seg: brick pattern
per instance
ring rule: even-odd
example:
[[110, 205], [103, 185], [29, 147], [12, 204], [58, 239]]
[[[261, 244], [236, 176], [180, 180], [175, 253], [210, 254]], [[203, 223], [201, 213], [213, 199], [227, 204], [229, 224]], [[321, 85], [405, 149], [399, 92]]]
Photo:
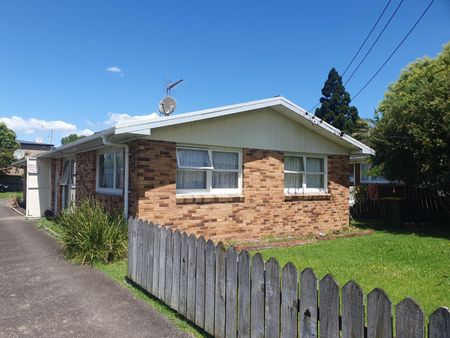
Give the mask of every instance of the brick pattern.
[[312, 234], [339, 229], [348, 224], [349, 220], [348, 195], [348, 173], [349, 161], [348, 156], [334, 155], [328, 156], [328, 187], [329, 195], [326, 199], [309, 196], [308, 200], [298, 199], [286, 200], [284, 193], [283, 152], [249, 149], [243, 149], [243, 199], [235, 200], [194, 200], [190, 203], [180, 203], [180, 198], [176, 198], [176, 143], [142, 140], [131, 143], [130, 147], [133, 158], [130, 173], [130, 198], [130, 214], [168, 226], [216, 240], [255, 240], [269, 236], [282, 237]]
[[78, 205], [83, 198], [95, 197], [96, 199], [101, 201], [108, 210], [116, 212], [123, 212], [123, 196], [100, 194], [96, 193], [96, 150], [76, 154], [76, 202]]

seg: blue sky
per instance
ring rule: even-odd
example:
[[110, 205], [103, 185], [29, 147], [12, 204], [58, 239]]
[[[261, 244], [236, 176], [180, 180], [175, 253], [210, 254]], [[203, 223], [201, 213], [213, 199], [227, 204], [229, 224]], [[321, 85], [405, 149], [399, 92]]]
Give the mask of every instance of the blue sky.
[[[331, 66], [342, 72], [388, 1], [216, 1], [140, 1], [60, 0], [46, 1], [0, 0], [0, 119], [10, 124], [21, 139], [48, 141], [49, 130], [54, 130], [53, 142], [58, 144], [61, 136], [73, 132], [87, 132], [103, 129], [115, 121], [131, 115], [145, 115], [157, 111], [157, 104], [164, 94], [164, 83], [181, 78], [187, 80], [172, 93], [178, 102], [177, 114], [185, 112], [279, 95], [283, 95], [306, 109], [312, 108], [318, 101], [323, 84]], [[426, 55], [435, 56], [450, 39], [450, 1], [437, 0], [416, 29], [380, 74], [354, 102], [362, 117], [371, 117], [389, 84], [397, 79], [400, 72], [409, 62]], [[355, 94], [391, 52], [418, 18], [429, 1], [405, 0], [397, 14], [368, 58], [346, 87], [350, 94]], [[400, 0], [393, 0], [374, 35], [378, 33]]]

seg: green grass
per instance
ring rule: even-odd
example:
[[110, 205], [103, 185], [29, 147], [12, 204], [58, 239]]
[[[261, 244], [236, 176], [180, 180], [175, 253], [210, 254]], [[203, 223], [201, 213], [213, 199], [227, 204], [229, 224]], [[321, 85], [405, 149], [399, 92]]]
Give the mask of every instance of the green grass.
[[46, 230], [53, 234], [60, 242], [64, 231], [63, 227], [58, 223], [44, 218], [43, 218], [36, 220], [36, 224], [38, 228]]
[[[362, 287], [365, 294], [378, 287], [386, 291], [393, 304], [397, 304], [406, 297], [410, 296], [418, 302], [427, 315], [431, 314], [438, 306], [450, 306], [450, 248], [449, 231], [431, 232], [421, 229], [414, 231], [396, 230], [376, 227], [373, 235], [351, 238], [345, 238], [318, 242], [295, 247], [266, 249], [252, 252], [260, 252], [266, 261], [274, 256], [283, 267], [287, 262], [292, 262], [300, 271], [307, 267], [311, 267], [320, 279], [330, 272], [342, 287], [348, 280], [354, 280]], [[367, 224], [359, 224], [360, 227], [368, 228]]]
[[0, 192], [0, 199], [7, 199], [11, 198], [15, 196], [19, 196], [21, 200], [23, 197], [23, 193], [21, 192]]
[[195, 337], [207, 337], [209, 336], [196, 327], [162, 302], [143, 291], [126, 282], [125, 277], [127, 273], [127, 264], [126, 259], [118, 262], [108, 264], [100, 263], [96, 263], [94, 266], [99, 269], [122, 286], [131, 291], [135, 297], [144, 301], [151, 307], [167, 318], [177, 327], [182, 330], [187, 332]]

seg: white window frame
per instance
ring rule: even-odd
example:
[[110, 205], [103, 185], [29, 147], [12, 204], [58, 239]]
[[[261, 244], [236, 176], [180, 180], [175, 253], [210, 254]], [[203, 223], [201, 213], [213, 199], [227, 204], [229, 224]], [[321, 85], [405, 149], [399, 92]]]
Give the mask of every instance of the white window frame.
[[[288, 173], [293, 174], [302, 174], [302, 188], [284, 188], [284, 193], [287, 195], [295, 195], [321, 193], [328, 193], [328, 178], [327, 157], [326, 155], [308, 154], [302, 154], [298, 153], [294, 154], [290, 153], [286, 153], [284, 157], [293, 157], [302, 158], [304, 171], [290, 171], [284, 170], [284, 174]], [[324, 172], [306, 172], [306, 158], [313, 158], [322, 159], [324, 164]], [[306, 174], [315, 175], [324, 175], [324, 188], [308, 188], [306, 185]]]
[[[176, 196], [189, 195], [242, 195], [242, 149], [235, 149], [215, 147], [200, 147], [179, 145], [176, 149], [195, 150], [200, 150], [208, 152], [209, 159], [211, 166], [207, 167], [199, 167], [181, 166], [178, 157], [178, 152], [176, 153], [177, 167], [176, 171], [178, 176], [178, 171], [206, 171], [206, 189], [176, 189]], [[238, 153], [238, 169], [214, 169], [212, 152], [223, 152]], [[238, 188], [212, 188], [212, 172], [238, 172]]]
[[[107, 148], [97, 151], [96, 160], [96, 192], [101, 194], [114, 195], [123, 195], [123, 188], [116, 188], [117, 182], [116, 183], [117, 175], [117, 168], [116, 157], [118, 152], [124, 152], [123, 148]], [[100, 156], [106, 154], [112, 154], [113, 154], [114, 163], [113, 174], [113, 188], [105, 188], [99, 186], [100, 180]]]
[[350, 165], [352, 166], [351, 173], [349, 175], [349, 184], [351, 185], [355, 185], [356, 183], [355, 177], [356, 179], [355, 170], [355, 165], [354, 163]]
[[370, 171], [371, 167], [372, 167], [370, 163], [361, 163], [360, 166], [360, 183], [363, 184], [383, 184], [390, 183], [390, 181], [385, 178], [381, 176], [368, 176], [364, 177], [364, 171], [363, 166], [368, 166], [367, 170]]

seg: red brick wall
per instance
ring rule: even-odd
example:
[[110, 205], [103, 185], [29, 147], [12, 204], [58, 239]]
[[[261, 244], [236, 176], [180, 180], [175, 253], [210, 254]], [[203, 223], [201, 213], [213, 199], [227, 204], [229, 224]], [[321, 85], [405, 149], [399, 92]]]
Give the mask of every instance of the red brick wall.
[[109, 195], [96, 193], [96, 150], [92, 151], [80, 153], [76, 155], [76, 202], [78, 205], [83, 198], [95, 197], [96, 199], [101, 201], [106, 208], [115, 212], [122, 212], [123, 208], [123, 197], [121, 196]]
[[145, 219], [217, 240], [252, 240], [270, 236], [281, 237], [311, 234], [338, 229], [348, 224], [349, 218], [348, 195], [348, 173], [349, 161], [348, 156], [328, 156], [328, 185], [329, 195], [324, 197], [293, 198], [285, 197], [284, 193], [283, 152], [248, 149], [243, 149], [243, 196], [239, 198], [177, 198], [175, 185], [176, 175], [176, 143], [142, 140], [133, 142], [130, 146], [133, 160], [130, 166], [130, 213]]

